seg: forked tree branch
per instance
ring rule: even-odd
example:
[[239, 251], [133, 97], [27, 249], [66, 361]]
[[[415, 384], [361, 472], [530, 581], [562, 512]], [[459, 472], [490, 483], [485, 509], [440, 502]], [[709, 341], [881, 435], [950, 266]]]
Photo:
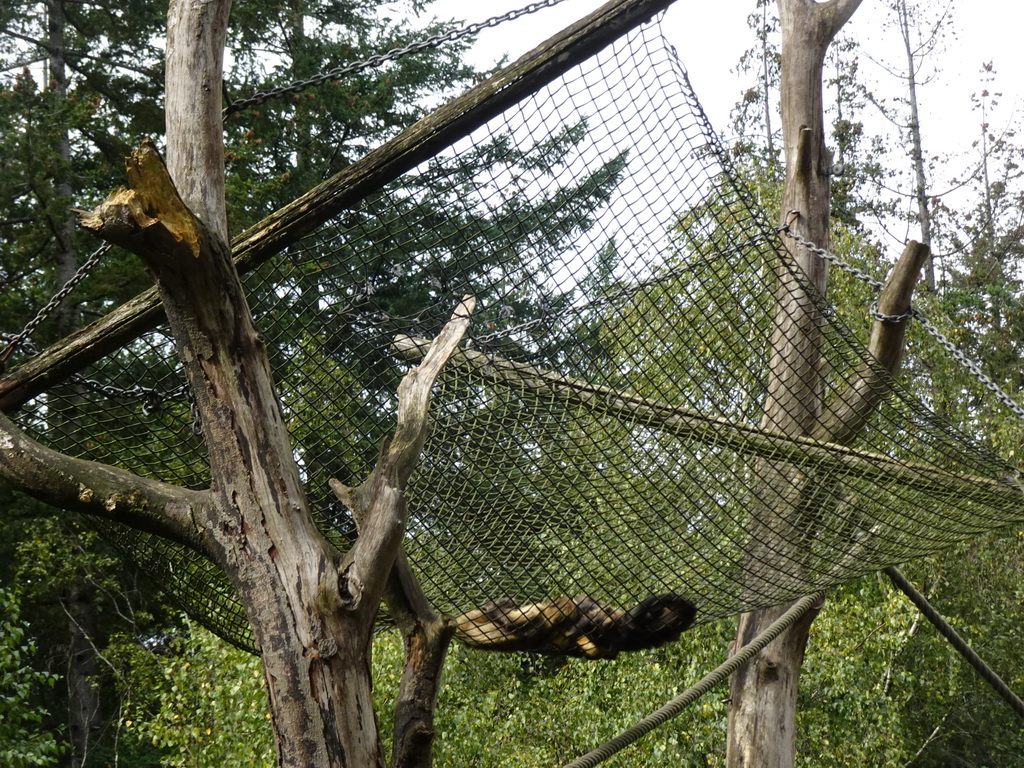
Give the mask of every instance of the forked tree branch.
[[849, 20], [862, 2], [862, 0], [830, 0], [829, 2], [821, 4], [822, 10], [827, 13], [830, 29], [830, 33], [829, 38], [832, 39]]
[[331, 485], [337, 495], [352, 511], [359, 526], [359, 536], [343, 560], [339, 569], [349, 584], [347, 609], [375, 612], [404, 533], [407, 513], [404, 491], [418, 460], [429, 431], [429, 407], [431, 390], [444, 365], [455, 351], [468, 327], [476, 299], [466, 297], [434, 341], [419, 366], [406, 374], [399, 387], [398, 421], [393, 438], [383, 446], [378, 462], [367, 481], [354, 489], [332, 480]]
[[[343, 574], [348, 570], [350, 584], [361, 584], [367, 604], [377, 606], [370, 591], [379, 587], [359, 573], [367, 568], [376, 568], [374, 576], [387, 575], [387, 582], [380, 585], [390, 612], [403, 635], [406, 657], [396, 709], [391, 768], [428, 768], [432, 764], [433, 722], [443, 663], [454, 630], [449, 621], [434, 611], [401, 550], [401, 538], [406, 526], [407, 509], [403, 494], [429, 431], [429, 397], [434, 383], [467, 329], [475, 300], [467, 296], [422, 358], [420, 365], [404, 377], [399, 389], [398, 425], [393, 438], [382, 450], [381, 457], [369, 480], [354, 489], [332, 479], [330, 484], [337, 497], [351, 510], [359, 528], [359, 537], [342, 566]], [[390, 574], [381, 574], [380, 565], [391, 561]]]

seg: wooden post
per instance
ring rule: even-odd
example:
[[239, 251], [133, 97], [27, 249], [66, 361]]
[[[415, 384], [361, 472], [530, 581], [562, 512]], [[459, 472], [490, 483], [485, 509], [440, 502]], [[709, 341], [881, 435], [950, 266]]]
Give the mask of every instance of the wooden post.
[[[782, 25], [781, 106], [786, 164], [786, 180], [782, 203], [782, 221], [807, 240], [828, 247], [831, 155], [825, 144], [822, 99], [822, 76], [825, 52], [835, 35], [856, 9], [861, 0], [831, 0], [820, 4], [810, 0], [777, 0]], [[765, 649], [753, 662], [735, 673], [731, 679], [727, 755], [727, 768], [791, 768], [795, 760], [796, 699], [800, 671], [810, 626], [816, 614], [813, 610]], [[777, 269], [775, 326], [770, 342], [771, 370], [763, 426], [791, 435], [810, 435], [822, 409], [821, 353], [821, 318], [803, 285], [784, 264]], [[772, 552], [778, 562], [785, 558], [786, 529], [798, 524], [792, 469], [767, 463], [762, 466], [763, 499], [775, 496], [774, 509], [760, 509], [753, 536]], [[806, 275], [811, 291], [824, 295], [827, 282], [827, 265], [817, 255], [787, 240], [788, 258]], [[788, 609], [785, 605], [740, 616], [734, 647], [742, 647]]]

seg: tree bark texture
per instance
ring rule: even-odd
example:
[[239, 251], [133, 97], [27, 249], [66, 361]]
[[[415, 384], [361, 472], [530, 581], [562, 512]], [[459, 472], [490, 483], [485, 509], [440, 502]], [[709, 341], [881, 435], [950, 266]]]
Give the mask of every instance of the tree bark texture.
[[[828, 247], [831, 155], [825, 144], [822, 98], [822, 74], [827, 46], [858, 6], [861, 0], [831, 0], [822, 4], [809, 0], [777, 0], [782, 28], [781, 101], [786, 178], [781, 211], [784, 224], [807, 240]], [[776, 268], [776, 319], [770, 343], [770, 377], [763, 426], [788, 435], [810, 435], [822, 411], [821, 345], [823, 320], [807, 290], [824, 295], [827, 282], [827, 264], [813, 253], [787, 239], [788, 261], [802, 272], [809, 290], [786, 263]], [[790, 768], [795, 762], [796, 696], [809, 628], [817, 612], [812, 612], [772, 643], [755, 659], [731, 678], [727, 754], [728, 768]], [[767, 567], [778, 564], [776, 578], [785, 582], [786, 554], [800, 538], [800, 472], [793, 467], [766, 462], [759, 465], [759, 520], [753, 524], [754, 549], [772, 551]], [[741, 615], [734, 646], [741, 648], [787, 609], [787, 605]]]
[[455, 627], [447, 618], [439, 615], [432, 609], [406, 560], [403, 552], [399, 552], [386, 593], [386, 601], [402, 632], [406, 656], [395, 712], [391, 767], [396, 768], [429, 768], [433, 765], [434, 717], [445, 659]]
[[209, 555], [223, 569], [237, 589], [262, 652], [278, 754], [281, 766], [383, 766], [371, 693], [369, 651], [373, 622], [404, 531], [406, 511], [402, 494], [426, 436], [427, 397], [437, 374], [468, 326], [469, 307], [443, 331], [433, 354], [399, 386], [398, 428], [370, 479], [358, 490], [366, 510], [356, 543], [343, 556], [318, 532], [310, 515], [270, 373], [267, 355], [254, 326], [226, 244], [184, 205], [153, 147], [145, 144], [130, 160], [128, 174], [132, 188], [117, 191], [82, 223], [104, 238], [138, 252], [154, 274], [199, 412], [210, 458], [210, 505], [199, 523]]
[[232, 0], [170, 0], [168, 12], [165, 93], [165, 112], [168, 170], [185, 205], [223, 241], [228, 242], [225, 190], [224, 146], [222, 124], [223, 54]]

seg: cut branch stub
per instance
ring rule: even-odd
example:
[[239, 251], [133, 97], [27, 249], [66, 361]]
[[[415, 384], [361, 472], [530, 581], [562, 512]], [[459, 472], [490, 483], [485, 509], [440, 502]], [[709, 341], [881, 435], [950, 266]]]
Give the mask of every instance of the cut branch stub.
[[202, 250], [204, 227], [182, 201], [153, 143], [148, 140], [127, 159], [126, 168], [130, 188], [119, 188], [103, 203], [90, 213], [83, 213], [79, 220], [81, 225], [106, 241], [122, 246], [141, 256], [151, 268], [158, 269], [160, 261], [176, 262], [185, 257], [198, 258]]
[[[890, 391], [891, 379], [884, 376], [882, 370], [892, 376], [898, 372], [903, 355], [907, 318], [896, 320], [877, 319], [873, 327], [868, 350], [876, 362], [863, 364], [844, 390], [836, 396], [823, 413], [811, 434], [814, 439], [840, 444], [850, 443], [862, 429], [881, 401]], [[914, 288], [919, 279], [921, 268], [929, 253], [929, 247], [911, 240], [894, 267], [878, 300], [877, 310], [880, 316], [898, 317], [909, 311]]]

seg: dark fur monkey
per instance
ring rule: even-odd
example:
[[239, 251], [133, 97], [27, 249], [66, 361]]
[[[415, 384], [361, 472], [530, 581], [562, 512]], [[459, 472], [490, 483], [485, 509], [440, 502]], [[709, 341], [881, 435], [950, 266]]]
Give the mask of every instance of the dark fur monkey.
[[641, 650], [657, 647], [674, 640], [693, 623], [697, 610], [690, 601], [671, 593], [649, 597], [628, 611], [618, 610], [588, 596], [560, 597], [553, 600], [521, 605], [510, 599], [492, 601], [455, 619], [455, 635], [466, 645], [486, 650], [507, 651], [529, 651], [594, 659], [614, 659], [620, 652]]

